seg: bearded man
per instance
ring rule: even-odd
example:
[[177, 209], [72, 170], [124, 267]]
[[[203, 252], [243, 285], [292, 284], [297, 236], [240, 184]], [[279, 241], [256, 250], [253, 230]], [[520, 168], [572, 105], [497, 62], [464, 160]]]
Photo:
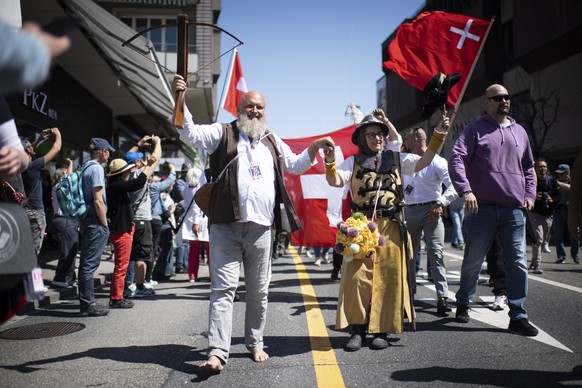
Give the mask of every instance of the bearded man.
[[[269, 356], [264, 350], [263, 335], [266, 319], [269, 283], [271, 275], [270, 259], [274, 229], [281, 229], [281, 218], [286, 216], [293, 231], [298, 230], [301, 226], [286, 190], [282, 172], [300, 174], [308, 170], [314, 162], [319, 149], [333, 150], [333, 140], [328, 137], [316, 140], [298, 156], [276, 135], [268, 131], [265, 113], [265, 99], [259, 92], [251, 91], [243, 96], [237, 108], [238, 118], [229, 124], [216, 123], [208, 125], [194, 124], [191, 114], [184, 105], [184, 128], [180, 134], [181, 140], [193, 147], [201, 147], [209, 152], [211, 177], [215, 179], [220, 176], [213, 193], [211, 201], [212, 214], [209, 241], [213, 256], [209, 266], [211, 279], [208, 340], [208, 360], [200, 365], [200, 369], [213, 372], [221, 372], [228, 359], [231, 340], [233, 300], [238, 283], [241, 262], [244, 267], [246, 291], [245, 344], [255, 362], [265, 362]], [[188, 87], [181, 76], [175, 76], [172, 87], [175, 93]]]

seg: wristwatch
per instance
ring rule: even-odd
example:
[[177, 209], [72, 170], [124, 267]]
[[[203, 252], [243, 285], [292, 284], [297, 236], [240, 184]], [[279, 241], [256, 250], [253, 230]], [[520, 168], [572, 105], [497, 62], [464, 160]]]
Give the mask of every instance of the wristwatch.
[[465, 192], [462, 194], [463, 199], [465, 196], [467, 196], [465, 195], [473, 192], [470, 190]]

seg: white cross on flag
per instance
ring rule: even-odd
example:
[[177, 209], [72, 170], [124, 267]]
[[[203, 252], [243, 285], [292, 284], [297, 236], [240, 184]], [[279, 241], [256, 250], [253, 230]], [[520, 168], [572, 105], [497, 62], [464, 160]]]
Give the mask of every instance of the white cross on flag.
[[[311, 247], [333, 247], [335, 243], [336, 226], [340, 220], [345, 219], [350, 216], [350, 211], [347, 196], [347, 190], [343, 188], [335, 188], [328, 185], [325, 176], [324, 164], [321, 150], [317, 157], [318, 163], [302, 175], [285, 174], [285, 183], [292, 202], [304, 228], [291, 234], [291, 245]], [[340, 163], [346, 158], [357, 152], [357, 147], [351, 143], [351, 136], [355, 127], [351, 126], [326, 134], [303, 138], [282, 139], [294, 152], [299, 153], [309, 146], [314, 140], [327, 136], [331, 136], [336, 146], [336, 164]]]
[[448, 100], [449, 105], [454, 106], [458, 99], [474, 62], [484, 41], [490, 22], [468, 16], [437, 11], [421, 13], [413, 22], [401, 24], [395, 37], [388, 47], [389, 60], [383, 63], [384, 67], [390, 69], [416, 88], [423, 90], [429, 80], [437, 73], [443, 73], [447, 75], [455, 73], [461, 73], [461, 80], [449, 91]]
[[231, 62], [231, 67], [229, 73], [229, 78], [226, 82], [227, 88], [220, 106], [236, 117], [237, 115], [237, 107], [242, 97], [248, 90], [245, 79], [242, 72], [238, 51], [235, 48], [233, 55], [234, 58]]

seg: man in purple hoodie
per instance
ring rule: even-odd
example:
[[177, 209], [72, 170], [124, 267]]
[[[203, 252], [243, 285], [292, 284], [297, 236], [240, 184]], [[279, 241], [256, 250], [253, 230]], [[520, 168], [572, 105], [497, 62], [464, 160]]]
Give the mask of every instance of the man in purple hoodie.
[[469, 323], [469, 301], [474, 297], [483, 259], [497, 234], [504, 253], [507, 281], [507, 292], [510, 321], [508, 331], [527, 336], [536, 336], [539, 331], [528, 322], [528, 314], [524, 307], [528, 289], [528, 279], [525, 236], [526, 226], [525, 210], [532, 210], [536, 194], [536, 182], [534, 172], [534, 162], [526, 130], [508, 116], [511, 96], [503, 85], [495, 84], [487, 88], [485, 96], [486, 114], [468, 124], [455, 143], [449, 162], [450, 178], [457, 192], [464, 198], [467, 214], [465, 221], [468, 233], [461, 272], [460, 288], [456, 294], [457, 303], [456, 320], [463, 323]]

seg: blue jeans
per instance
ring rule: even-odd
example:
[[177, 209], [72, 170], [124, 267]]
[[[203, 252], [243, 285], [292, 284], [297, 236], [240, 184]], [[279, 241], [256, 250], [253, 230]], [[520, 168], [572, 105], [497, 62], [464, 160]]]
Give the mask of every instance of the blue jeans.
[[[552, 223], [554, 242], [555, 240], [557, 258], [558, 260], [567, 258], [564, 246], [564, 242], [567, 231], [567, 213], [568, 211], [567, 206], [557, 205], [554, 210], [553, 217], [553, 225]], [[578, 257], [579, 247], [579, 241], [573, 238], [570, 238], [570, 253], [572, 258]]]
[[102, 225], [99, 219], [91, 218], [81, 221], [80, 229], [82, 242], [79, 266], [78, 271], [78, 287], [80, 306], [81, 311], [85, 310], [90, 306], [96, 304], [94, 292], [94, 273], [100, 264], [101, 258], [108, 240], [109, 235], [109, 231], [108, 227]]
[[135, 261], [129, 261], [126, 277], [125, 280], [125, 288], [126, 288], [132, 284], [135, 283]]
[[60, 244], [61, 250], [60, 256], [57, 265], [53, 281], [67, 283], [72, 285], [75, 279], [75, 261], [79, 243], [78, 221], [59, 216], [54, 219], [52, 223], [53, 232], [54, 232], [53, 236], [57, 238]]
[[160, 251], [154, 266], [152, 277], [155, 280], [167, 280], [173, 274], [174, 260], [174, 255], [173, 244], [174, 238], [171, 224], [167, 223], [162, 225], [159, 240]]
[[467, 213], [465, 220], [467, 231], [467, 238], [461, 272], [460, 287], [456, 294], [457, 304], [468, 305], [470, 300], [474, 298], [483, 260], [491, 245], [495, 235], [498, 235], [504, 255], [507, 280], [507, 293], [510, 319], [520, 319], [528, 316], [524, 306], [528, 290], [526, 247], [525, 233], [526, 227], [525, 214], [523, 209], [519, 208], [478, 203], [478, 214]]
[[189, 241], [185, 241], [183, 244], [175, 249], [176, 263], [176, 268], [180, 269], [184, 269], [188, 268], [188, 264], [189, 246], [190, 246]]
[[465, 213], [465, 209], [463, 208], [457, 209], [453, 209], [449, 208], [449, 212], [450, 216], [453, 226], [453, 233], [451, 243], [456, 244], [464, 244], [464, 239], [462, 229]]

